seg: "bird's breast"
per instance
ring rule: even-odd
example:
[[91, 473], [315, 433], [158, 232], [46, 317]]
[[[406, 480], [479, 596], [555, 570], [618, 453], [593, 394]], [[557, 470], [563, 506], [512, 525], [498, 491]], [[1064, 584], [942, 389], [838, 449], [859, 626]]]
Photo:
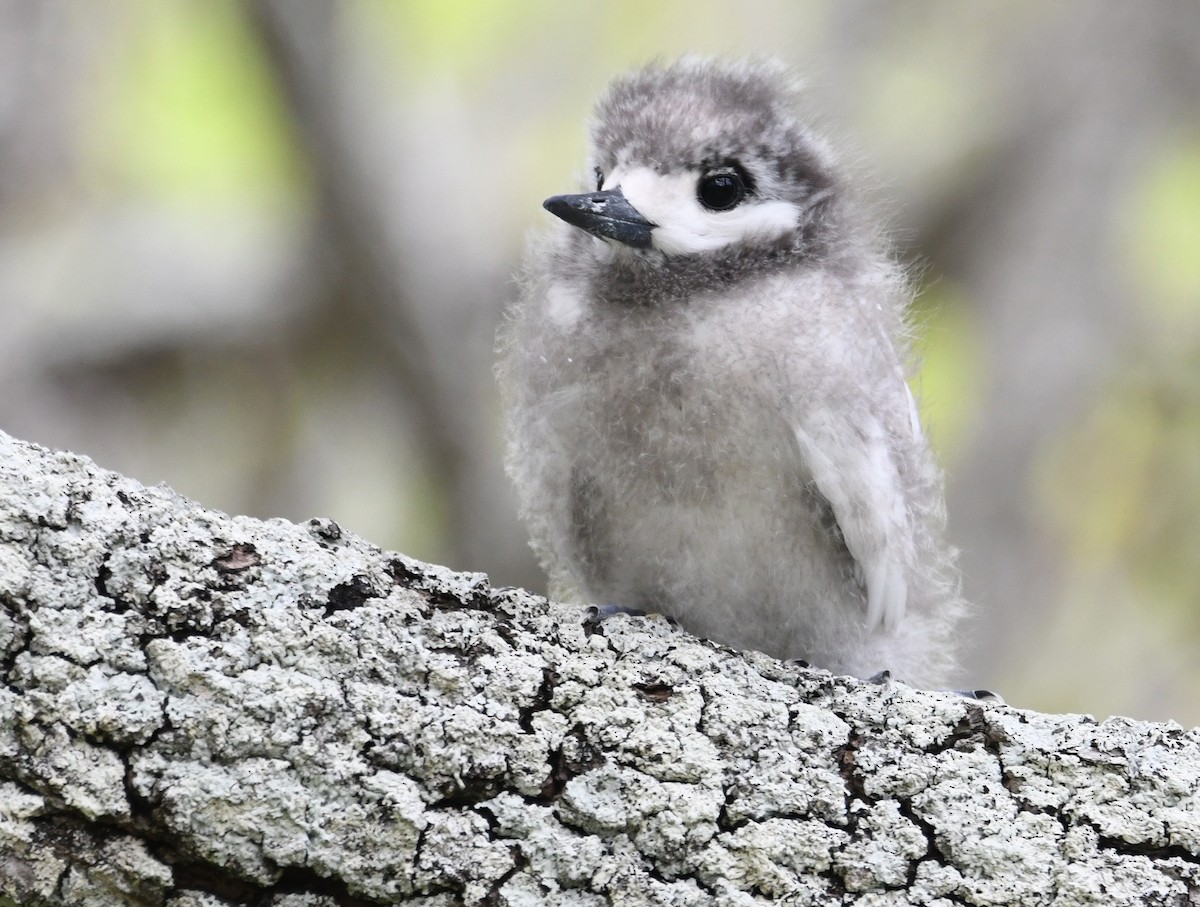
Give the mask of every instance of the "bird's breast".
[[674, 308], [606, 309], [589, 302], [581, 313], [563, 297], [554, 301], [562, 318], [537, 350], [540, 419], [539, 455], [553, 461], [540, 479], [554, 503], [559, 553], [588, 599], [665, 610], [698, 632], [729, 636], [721, 627], [758, 627], [729, 640], [780, 654], [801, 637], [797, 607], [838, 609], [853, 592], [843, 545], [829, 527], [829, 504], [818, 494], [790, 427], [784, 361], [799, 352], [797, 320], [765, 283], [760, 294]]
[[633, 339], [621, 348], [597, 357], [586, 371], [585, 387], [580, 397], [582, 423], [590, 439], [585, 447], [602, 452], [614, 466], [640, 484], [648, 484], [673, 498], [693, 496], [701, 500], [722, 492], [723, 486], [733, 481], [775, 477], [792, 446], [784, 416], [773, 403], [771, 390], [748, 376], [734, 375], [681, 339], [656, 339], [648, 343]]

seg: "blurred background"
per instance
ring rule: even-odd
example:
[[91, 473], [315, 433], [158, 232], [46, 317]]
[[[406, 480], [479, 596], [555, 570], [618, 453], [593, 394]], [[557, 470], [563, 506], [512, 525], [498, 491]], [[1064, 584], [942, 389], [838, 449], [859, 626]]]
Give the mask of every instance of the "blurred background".
[[210, 507], [262, 517], [330, 517], [381, 546], [541, 590], [502, 465], [492, 345], [527, 233], [546, 224], [541, 199], [574, 188], [585, 162], [584, 122], [593, 98], [616, 71], [685, 52], [779, 55], [807, 75], [814, 118], [873, 173], [901, 251], [919, 277], [922, 369], [916, 381], [930, 432], [948, 472], [951, 529], [979, 615], [968, 631], [963, 683], [999, 689], [1014, 706], [1200, 723], [1200, 5], [1193, 0], [1124, 4], [1066, 0], [889, 3], [882, 0], [658, 0], [506, 0], [304, 3], [279, 0], [0, 0], [0, 429], [25, 439], [76, 451], [149, 484], [163, 482]]

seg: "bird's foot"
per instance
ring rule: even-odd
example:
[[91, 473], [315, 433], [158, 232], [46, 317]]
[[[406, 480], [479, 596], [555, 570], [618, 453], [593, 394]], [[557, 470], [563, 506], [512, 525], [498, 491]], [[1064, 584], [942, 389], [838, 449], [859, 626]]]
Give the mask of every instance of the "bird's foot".
[[590, 627], [596, 627], [604, 621], [616, 615], [625, 615], [633, 617], [663, 617], [671, 626], [679, 627], [678, 621], [673, 617], [656, 612], [633, 607], [613, 604], [595, 604], [586, 608], [584, 614], [584, 625]]
[[980, 701], [986, 701], [1001, 704], [1006, 704], [1002, 696], [992, 691], [985, 689], [977, 689], [973, 690], [949, 690], [944, 692], [950, 692], [963, 697]]
[[[943, 690], [939, 692], [948, 692], [966, 698], [982, 701], [992, 702], [998, 704], [1006, 704], [1004, 699], [998, 693], [985, 689], [964, 690], [958, 689], [951, 690]], [[865, 679], [867, 683], [884, 685], [892, 679], [891, 672], [887, 670], [883, 670]]]
[[595, 626], [610, 618], [619, 614], [639, 617], [646, 616], [647, 612], [641, 609], [613, 604], [593, 604], [586, 608], [584, 614], [584, 625]]

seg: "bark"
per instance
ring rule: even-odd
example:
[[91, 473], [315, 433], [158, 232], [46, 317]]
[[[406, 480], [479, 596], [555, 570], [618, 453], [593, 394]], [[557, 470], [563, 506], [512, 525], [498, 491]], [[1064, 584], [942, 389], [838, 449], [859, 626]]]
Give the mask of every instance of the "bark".
[[1200, 731], [1129, 720], [1047, 715], [889, 684], [871, 685], [697, 640], [661, 618], [614, 618], [597, 627], [584, 624], [578, 610], [373, 547], [322, 518], [303, 525], [232, 517], [200, 508], [164, 487], [147, 488], [75, 456], [0, 437], [0, 904], [419, 904], [1173, 904], [1200, 904]]

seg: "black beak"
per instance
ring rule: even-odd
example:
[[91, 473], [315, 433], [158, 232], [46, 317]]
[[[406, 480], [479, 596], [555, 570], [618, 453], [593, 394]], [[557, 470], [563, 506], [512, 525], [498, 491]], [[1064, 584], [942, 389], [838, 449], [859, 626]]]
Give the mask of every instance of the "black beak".
[[549, 198], [543, 204], [546, 209], [568, 223], [601, 238], [614, 240], [635, 248], [649, 248], [651, 244], [651, 232], [656, 226], [644, 218], [625, 198], [619, 187], [609, 190], [573, 195], [560, 195]]

